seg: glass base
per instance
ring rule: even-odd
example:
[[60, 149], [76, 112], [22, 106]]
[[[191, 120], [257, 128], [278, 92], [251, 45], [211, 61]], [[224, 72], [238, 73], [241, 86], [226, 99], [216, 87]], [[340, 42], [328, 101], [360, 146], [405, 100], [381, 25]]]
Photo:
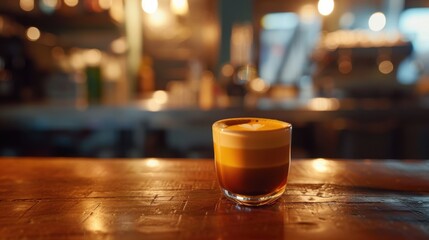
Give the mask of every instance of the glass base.
[[268, 205], [273, 203], [282, 196], [285, 191], [286, 187], [287, 186], [285, 186], [269, 194], [252, 196], [237, 194], [231, 192], [225, 189], [221, 188], [222, 191], [227, 198], [239, 204], [247, 206], [259, 206]]

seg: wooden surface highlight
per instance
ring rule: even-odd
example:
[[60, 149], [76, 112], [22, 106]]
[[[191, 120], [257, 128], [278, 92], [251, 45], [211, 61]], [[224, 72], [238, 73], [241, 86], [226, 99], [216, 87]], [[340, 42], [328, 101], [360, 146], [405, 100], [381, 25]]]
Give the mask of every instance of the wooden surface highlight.
[[429, 161], [365, 160], [341, 160], [319, 159], [293, 160], [286, 192], [278, 202], [270, 206], [254, 208], [238, 206], [222, 197], [215, 176], [213, 159], [135, 159], [131, 160], [119, 159], [112, 160], [44, 158], [0, 158], [0, 239], [240, 239], [429, 239]]

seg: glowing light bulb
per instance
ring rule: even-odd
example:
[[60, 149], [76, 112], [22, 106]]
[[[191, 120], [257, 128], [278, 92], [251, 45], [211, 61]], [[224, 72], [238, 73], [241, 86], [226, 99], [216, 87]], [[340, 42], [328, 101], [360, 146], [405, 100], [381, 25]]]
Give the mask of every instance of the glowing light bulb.
[[34, 0], [20, 0], [19, 4], [21, 9], [25, 11], [32, 11], [34, 8]]
[[384, 14], [380, 12], [376, 12], [370, 16], [368, 23], [370, 30], [375, 31], [377, 32], [382, 30], [385, 27], [386, 23], [386, 18]]
[[142, 10], [148, 14], [152, 14], [156, 12], [158, 8], [158, 0], [142, 0], [141, 2]]
[[79, 1], [80, 0], [64, 0], [64, 4], [68, 6], [69, 7], [74, 7], [78, 5]]
[[318, 3], [318, 10], [321, 15], [326, 16], [332, 13], [334, 9], [334, 4], [335, 6], [334, 0], [319, 0]]
[[188, 6], [188, 1], [186, 0], [171, 0], [171, 4], [170, 5], [172, 12], [173, 12], [178, 15], [186, 15], [188, 12], [189, 7]]
[[34, 27], [29, 27], [26, 32], [26, 34], [27, 38], [31, 41], [36, 41], [40, 38], [41, 34], [40, 30], [38, 28]]

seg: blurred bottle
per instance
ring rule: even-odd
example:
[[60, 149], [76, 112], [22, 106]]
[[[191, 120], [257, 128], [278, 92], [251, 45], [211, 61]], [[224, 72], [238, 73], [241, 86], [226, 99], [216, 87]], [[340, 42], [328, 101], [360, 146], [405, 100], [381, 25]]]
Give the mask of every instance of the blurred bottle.
[[200, 90], [200, 87], [203, 74], [203, 66], [202, 62], [198, 59], [192, 59], [189, 63], [189, 69], [188, 78], [186, 83], [187, 87], [187, 95], [188, 93], [187, 99], [189, 105], [192, 106], [198, 106]]
[[89, 66], [85, 68], [86, 79], [87, 95], [87, 99], [89, 103], [100, 103], [102, 95], [102, 88], [101, 71], [100, 66]]
[[153, 67], [153, 61], [151, 57], [147, 56], [143, 56], [142, 62], [140, 66], [139, 73], [138, 89], [139, 95], [143, 95], [146, 93], [153, 92], [155, 89], [155, 75]]
[[101, 51], [97, 49], [89, 49], [84, 52], [84, 57], [86, 61], [85, 75], [86, 77], [86, 85], [87, 97], [88, 103], [93, 104], [97, 104], [101, 103], [102, 97], [102, 92], [103, 86], [101, 70], [101, 63], [103, 55]]
[[215, 103], [214, 95], [215, 91], [215, 84], [213, 74], [209, 71], [205, 71], [203, 74], [200, 85], [199, 98], [199, 107], [203, 109], [209, 109], [214, 107]]
[[243, 104], [243, 100], [247, 92], [247, 84], [253, 79], [257, 77], [257, 70], [254, 64], [253, 33], [253, 28], [251, 23], [246, 23], [242, 24], [234, 24], [231, 36], [231, 54], [230, 58], [231, 64], [222, 66], [222, 75], [227, 77], [223, 79], [226, 83], [226, 90], [231, 99], [232, 103], [241, 105]]

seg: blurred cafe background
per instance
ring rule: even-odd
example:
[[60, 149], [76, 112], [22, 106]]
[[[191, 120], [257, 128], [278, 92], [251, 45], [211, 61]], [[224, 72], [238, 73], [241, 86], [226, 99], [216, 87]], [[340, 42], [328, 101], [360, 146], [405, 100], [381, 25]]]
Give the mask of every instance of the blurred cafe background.
[[368, 158], [383, 159], [400, 158], [429, 159], [429, 0], [304, 0], [296, 1], [274, 0], [16, 0], [0, 2], [0, 156], [40, 156], [109, 158], [162, 157], [212, 158], [211, 124], [220, 118], [248, 116], [275, 118], [293, 123], [293, 157]]

